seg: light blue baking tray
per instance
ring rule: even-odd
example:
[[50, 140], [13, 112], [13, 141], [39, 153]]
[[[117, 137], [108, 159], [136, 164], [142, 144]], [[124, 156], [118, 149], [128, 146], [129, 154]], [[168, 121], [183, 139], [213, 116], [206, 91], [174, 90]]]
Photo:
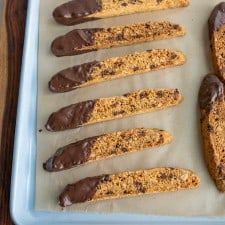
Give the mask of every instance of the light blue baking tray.
[[55, 213], [44, 211], [36, 211], [34, 207], [35, 197], [35, 184], [36, 150], [36, 131], [37, 90], [37, 76], [38, 54], [38, 35], [39, 13], [39, 0], [30, 0], [28, 5], [25, 40], [22, 69], [21, 74], [20, 88], [15, 139], [13, 163], [11, 187], [10, 212], [15, 223], [19, 225], [32, 225], [36, 224], [40, 225], [86, 224], [84, 225], [93, 224], [118, 224], [164, 224], [168, 225], [183, 224], [221, 224], [225, 224], [225, 218], [211, 218], [195, 217], [191, 218], [177, 217], [168, 217], [121, 214], [109, 214], [87, 213], [71, 213], [65, 212]]

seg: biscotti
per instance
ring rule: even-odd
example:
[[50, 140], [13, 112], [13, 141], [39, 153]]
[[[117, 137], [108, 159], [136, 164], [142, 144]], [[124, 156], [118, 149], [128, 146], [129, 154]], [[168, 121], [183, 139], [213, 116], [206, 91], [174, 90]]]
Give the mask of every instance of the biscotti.
[[166, 49], [155, 49], [153, 50], [149, 50], [139, 53], [135, 53], [119, 57], [112, 58], [101, 61], [95, 61], [86, 63], [62, 70], [52, 77], [49, 83], [49, 89], [54, 92], [63, 92], [86, 86], [95, 84], [100, 82], [107, 81], [124, 77], [129, 76], [134, 74], [138, 74], [167, 68], [184, 64], [186, 62], [186, 58], [182, 52]]
[[128, 130], [116, 132], [88, 138], [82, 140], [68, 145], [58, 149], [54, 155], [46, 161], [43, 165], [44, 169], [50, 172], [63, 170], [72, 168], [72, 167], [87, 163], [106, 159], [111, 157], [118, 156], [128, 153], [139, 151], [168, 144], [172, 142], [172, 135], [166, 131], [157, 129], [138, 128]]
[[112, 47], [129, 45], [139, 43], [148, 42], [156, 40], [166, 39], [185, 35], [186, 31], [182, 26], [165, 21], [161, 22], [155, 22], [150, 22], [140, 23], [124, 26], [119, 26], [108, 28], [99, 28], [81, 29], [77, 29], [73, 30], [66, 34], [58, 37], [52, 42], [51, 49], [54, 55], [59, 56], [65, 56], [81, 54], [87, 52], [94, 51], [100, 49], [110, 48]]
[[188, 0], [131, 0], [73, 0], [60, 5], [54, 10], [53, 15], [54, 19], [58, 22], [65, 25], [72, 25], [77, 24], [88, 21], [93, 20], [110, 17], [123, 15], [141, 12], [153, 11], [158, 10], [174, 8], [183, 7], [190, 5]]
[[222, 2], [216, 6], [212, 12], [212, 13], [209, 19], [209, 34], [211, 46], [213, 62], [214, 64], [216, 74], [224, 81], [225, 81], [225, 30], [225, 2]]
[[93, 177], [88, 177], [77, 182], [73, 184], [68, 184], [60, 195], [59, 198], [59, 205], [63, 207], [71, 205], [75, 203], [79, 203], [83, 202], [126, 197], [136, 196], [145, 194], [149, 194], [176, 191], [186, 189], [192, 189], [198, 187], [200, 183], [200, 180], [196, 174], [189, 170], [184, 169], [172, 168], [154, 168], [150, 169], [128, 172], [123, 172], [116, 174], [104, 175]]
[[46, 129], [50, 131], [58, 131], [75, 128], [85, 125], [116, 119], [143, 113], [149, 112], [174, 106], [178, 104], [182, 101], [183, 97], [177, 89], [144, 89], [134, 92], [128, 93], [122, 96], [117, 96], [106, 98], [101, 98], [93, 100], [90, 100], [70, 105], [63, 108], [51, 114], [46, 124]]
[[216, 183], [217, 187], [220, 191], [225, 192], [225, 113], [224, 90], [224, 86], [217, 76], [213, 74], [208, 74], [204, 79], [201, 85], [199, 93], [199, 97], [201, 117], [201, 131], [203, 139], [205, 160], [210, 174]]

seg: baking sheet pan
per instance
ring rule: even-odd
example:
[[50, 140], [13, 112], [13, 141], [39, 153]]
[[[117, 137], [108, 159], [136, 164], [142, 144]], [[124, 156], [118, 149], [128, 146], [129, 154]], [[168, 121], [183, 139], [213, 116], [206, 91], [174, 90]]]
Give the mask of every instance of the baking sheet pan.
[[[224, 223], [224, 218], [222, 217], [217, 218], [197, 217], [182, 217], [148, 216], [137, 214], [108, 214], [69, 212], [50, 212], [47, 210], [37, 210], [35, 207], [35, 192], [37, 192], [35, 179], [36, 147], [36, 132], [39, 127], [36, 126], [36, 116], [37, 102], [35, 101], [37, 94], [37, 66], [38, 26], [38, 13], [39, 1], [30, 1], [29, 5], [28, 14], [27, 27], [22, 75], [21, 79], [21, 83], [18, 113], [13, 166], [12, 184], [11, 193], [11, 213], [17, 224], [34, 224], [38, 223], [47, 224], [73, 224], [77, 221], [77, 224], [89, 224], [94, 223], [103, 224], [118, 223], [116, 224], [129, 223], [147, 223], [152, 220], [152, 224], [162, 222], [174, 224], [175, 222], [184, 224], [189, 223], [193, 224], [201, 222], [205, 224], [208, 223]], [[202, 71], [204, 75], [211, 68], [205, 68], [206, 71]], [[207, 47], [206, 48], [198, 50], [204, 52]], [[203, 35], [203, 39], [205, 40], [208, 38]], [[21, 207], [21, 202], [23, 202], [24, 207]], [[206, 56], [203, 60], [207, 60]], [[201, 77], [199, 77], [199, 82]]]

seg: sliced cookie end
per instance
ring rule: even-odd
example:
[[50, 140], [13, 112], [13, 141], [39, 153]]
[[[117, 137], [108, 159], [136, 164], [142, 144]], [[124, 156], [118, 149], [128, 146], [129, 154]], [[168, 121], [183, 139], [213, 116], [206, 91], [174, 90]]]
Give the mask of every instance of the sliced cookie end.
[[224, 25], [225, 25], [225, 2], [222, 2], [218, 4], [213, 10], [210, 16], [208, 21], [209, 29], [209, 34], [211, 38], [213, 34], [213, 33], [217, 31]]
[[205, 110], [209, 112], [213, 110], [215, 101], [222, 101], [223, 99], [224, 92], [224, 88], [223, 84], [215, 74], [210, 74], [206, 75], [202, 82], [199, 93], [199, 99], [200, 109]]

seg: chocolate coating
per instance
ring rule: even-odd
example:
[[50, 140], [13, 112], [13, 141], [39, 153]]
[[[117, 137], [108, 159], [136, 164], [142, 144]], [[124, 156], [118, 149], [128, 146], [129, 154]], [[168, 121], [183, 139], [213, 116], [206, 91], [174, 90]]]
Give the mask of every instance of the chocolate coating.
[[98, 188], [99, 184], [108, 180], [109, 180], [109, 175], [101, 175], [103, 176], [90, 177], [83, 179], [74, 184], [70, 184], [65, 187], [64, 191], [60, 194], [59, 199], [59, 205], [63, 207], [71, 205], [74, 203], [79, 203], [87, 201], [92, 199]]
[[54, 92], [64, 92], [69, 91], [76, 88], [76, 86], [78, 86], [90, 80], [91, 78], [91, 74], [93, 70], [93, 69], [98, 63], [97, 61], [93, 61], [93, 62], [86, 63], [76, 66], [60, 71], [60, 72], [53, 76], [49, 83], [49, 89]]
[[58, 22], [65, 25], [73, 25], [84, 22], [86, 21], [95, 19], [96, 18], [92, 17], [85, 18], [89, 15], [93, 14], [102, 10], [102, 1], [100, 0], [73, 0], [59, 6], [54, 10], [53, 15], [54, 19]]
[[209, 75], [206, 75], [202, 82], [199, 93], [199, 99], [200, 107], [202, 110], [206, 110], [207, 112], [211, 112], [214, 108], [214, 103], [217, 101], [223, 101], [224, 97], [224, 88], [223, 84], [216, 75], [212, 74], [207, 74]]
[[87, 162], [90, 156], [92, 148], [99, 136], [95, 136], [97, 137], [93, 137], [82, 140], [68, 145], [61, 148], [56, 151], [56, 153], [43, 164], [44, 169], [50, 172], [54, 172], [63, 170], [68, 169], [73, 167], [84, 163]]
[[208, 22], [209, 27], [209, 31], [210, 39], [213, 33], [214, 32], [219, 30], [225, 23], [225, 2], [222, 2], [218, 4], [214, 9], [211, 14]]
[[101, 28], [95, 28], [91, 29], [77, 29], [73, 30], [66, 34], [62, 36], [57, 37], [52, 43], [51, 48], [53, 54], [57, 56], [68, 56], [77, 54], [81, 54], [87, 52], [92, 51], [94, 50], [80, 50], [83, 48], [90, 45], [94, 44], [94, 35], [96, 32], [101, 30]]
[[76, 128], [84, 124], [88, 121], [92, 114], [96, 101], [97, 100], [90, 100], [82, 102], [75, 104], [73, 104], [63, 108], [58, 111], [51, 114], [45, 126], [47, 130], [52, 131], [60, 131], [68, 129]]

